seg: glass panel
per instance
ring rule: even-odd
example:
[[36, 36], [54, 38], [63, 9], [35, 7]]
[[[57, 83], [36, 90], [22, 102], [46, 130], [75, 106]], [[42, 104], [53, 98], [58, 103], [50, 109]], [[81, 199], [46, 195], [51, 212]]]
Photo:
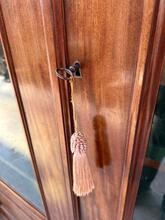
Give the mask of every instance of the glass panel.
[[165, 220], [165, 67], [164, 69], [163, 76], [161, 82], [154, 117], [147, 151], [143, 169], [141, 178], [139, 188], [134, 214], [134, 220]]
[[43, 211], [44, 210], [41, 197], [32, 166], [29, 150], [23, 127], [14, 91], [10, 77], [7, 68], [2, 47], [0, 42], [0, 179], [6, 183], [17, 192], [34, 205], [39, 209]]

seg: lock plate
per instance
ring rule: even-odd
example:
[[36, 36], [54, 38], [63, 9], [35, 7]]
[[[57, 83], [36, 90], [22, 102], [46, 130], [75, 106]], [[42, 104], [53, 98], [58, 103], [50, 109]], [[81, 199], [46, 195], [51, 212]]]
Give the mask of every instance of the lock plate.
[[73, 77], [76, 78], [82, 78], [81, 71], [81, 66], [79, 61], [75, 61], [69, 68], [69, 70], [73, 73]]
[[56, 73], [56, 74], [60, 79], [69, 80], [72, 78], [82, 78], [81, 70], [81, 66], [79, 61], [75, 61], [69, 68], [57, 68]]

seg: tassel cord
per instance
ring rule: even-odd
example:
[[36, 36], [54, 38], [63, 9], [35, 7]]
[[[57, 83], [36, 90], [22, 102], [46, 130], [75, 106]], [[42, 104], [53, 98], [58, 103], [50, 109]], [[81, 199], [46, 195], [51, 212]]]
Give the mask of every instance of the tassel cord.
[[75, 107], [74, 94], [74, 88], [73, 83], [74, 85], [74, 79], [73, 78], [69, 80], [71, 92], [71, 96], [70, 100], [72, 104], [73, 117], [74, 129], [76, 133], [77, 131], [77, 116]]
[[74, 128], [75, 132], [72, 134], [70, 142], [71, 143], [70, 147], [73, 154], [73, 189], [74, 193], [78, 196], [85, 196], [89, 194], [94, 188], [94, 184], [93, 179], [90, 168], [86, 152], [87, 145], [86, 140], [83, 135], [80, 131], [77, 131], [77, 116], [75, 107], [74, 92], [74, 80], [73, 78], [69, 80], [70, 86], [70, 99], [72, 106], [73, 120]]

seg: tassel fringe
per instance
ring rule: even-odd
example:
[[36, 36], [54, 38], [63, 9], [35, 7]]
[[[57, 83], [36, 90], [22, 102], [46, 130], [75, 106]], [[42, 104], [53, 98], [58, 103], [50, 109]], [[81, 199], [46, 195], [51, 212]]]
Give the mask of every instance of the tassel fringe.
[[79, 132], [75, 132], [71, 137], [71, 150], [73, 154], [73, 189], [74, 193], [78, 196], [84, 196], [89, 194], [94, 188], [94, 184], [90, 168], [88, 160], [86, 153], [87, 145], [86, 141], [83, 135]]

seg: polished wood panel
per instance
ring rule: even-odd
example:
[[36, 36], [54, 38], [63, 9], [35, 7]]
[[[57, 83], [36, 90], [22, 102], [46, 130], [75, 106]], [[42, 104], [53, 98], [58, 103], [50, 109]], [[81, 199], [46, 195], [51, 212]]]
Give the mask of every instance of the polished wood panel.
[[[71, 169], [69, 147], [69, 137], [72, 131], [69, 106], [68, 86], [57, 79], [54, 73], [56, 66], [70, 65], [76, 59], [81, 60], [83, 79], [76, 79], [75, 97], [78, 116], [79, 128], [86, 135], [89, 145], [88, 154], [96, 187], [94, 192], [88, 196], [80, 199], [80, 220], [121, 220], [123, 216], [131, 160], [143, 80], [144, 74], [144, 69], [152, 19], [155, 9], [155, 2], [151, 0], [130, 1], [112, 0], [101, 1], [95, 0], [81, 1], [73, 1], [67, 0], [63, 2], [54, 0], [50, 1], [39, 0], [39, 1], [26, 0], [22, 2], [17, 0], [1, 0], [2, 10], [12, 55], [15, 72], [15, 79], [18, 83], [17, 87], [20, 92], [21, 104], [26, 117], [25, 123], [28, 133], [33, 161], [40, 185], [48, 219], [70, 219], [78, 219], [78, 202], [71, 191]], [[1, 211], [8, 213], [4, 210], [15, 210], [13, 205], [8, 209], [2, 204]], [[63, 12], [63, 5], [65, 10], [65, 20]], [[66, 37], [64, 30], [66, 24]], [[55, 41], [55, 52], [53, 45]]]
[[[139, 112], [138, 121], [135, 138], [133, 154], [131, 165], [127, 195], [124, 216], [124, 220], [132, 219], [136, 197], [140, 180], [143, 165], [151, 128], [154, 111], [156, 103], [157, 96], [160, 83], [161, 76], [165, 59], [165, 46], [164, 42], [165, 30], [165, 1], [161, 0], [158, 8], [158, 12], [155, 16], [155, 21], [153, 21], [153, 27], [148, 54], [145, 71], [144, 79]], [[145, 162], [149, 165], [149, 160]], [[152, 163], [152, 167], [157, 165]], [[151, 160], [150, 163], [151, 166]]]
[[80, 214], [82, 220], [121, 220], [123, 216], [123, 210], [125, 202], [126, 192], [134, 138], [140, 97], [147, 50], [152, 18], [154, 7], [154, 1], [109, 0], [101, 1], [95, 0], [81, 1], [75, 1], [65, 0], [64, 4], [68, 51], [68, 58], [69, 64], [78, 59], [82, 65], [82, 72], [83, 78], [75, 80], [75, 99], [79, 128], [85, 135], [89, 144], [88, 154], [95, 184], [95, 190], [88, 196], [80, 199]]
[[64, 134], [61, 105], [58, 81], [54, 73], [54, 69], [56, 68], [56, 57], [54, 49], [53, 26], [53, 20], [51, 2], [42, 0], [38, 1], [27, 0], [23, 1], [15, 0], [14, 1], [2, 0], [1, 3], [2, 11], [12, 56], [16, 75], [22, 100], [23, 106], [26, 115], [28, 130], [29, 128], [33, 149], [33, 157], [35, 158], [41, 180], [41, 184], [43, 187], [43, 194], [45, 198], [47, 206], [47, 217], [50, 219], [58, 219], [62, 220], [69, 219], [74, 219], [70, 186]]
[[2, 182], [0, 182], [0, 201], [2, 202], [0, 205], [0, 211], [7, 219], [12, 220], [17, 220], [21, 219], [28, 220], [46, 220], [46, 217], [37, 210], [30, 204], [28, 203], [22, 198], [8, 187]]
[[[14, 66], [10, 48], [8, 40], [5, 26], [4, 22], [1, 7], [0, 9], [0, 40], [2, 44], [4, 52], [6, 62], [10, 76], [11, 80], [12, 78], [12, 83], [13, 85], [16, 98], [18, 106], [19, 106], [19, 110], [23, 124], [29, 148], [32, 161], [34, 169], [34, 174], [35, 172], [36, 176], [38, 182], [39, 188], [46, 211], [48, 213], [47, 204], [46, 203], [42, 185], [41, 182], [40, 177], [36, 163], [36, 161], [34, 153], [31, 139], [28, 127], [25, 113], [21, 97], [17, 79]], [[3, 203], [2, 199], [1, 202]]]
[[[72, 154], [70, 150], [70, 138], [73, 132], [74, 132], [73, 127], [74, 127], [73, 123], [72, 114], [72, 106], [70, 102], [70, 92], [69, 83], [66, 81], [59, 79], [60, 100], [61, 102], [63, 119], [62, 117], [63, 123], [65, 136], [66, 144], [67, 156], [68, 162], [66, 166], [68, 166], [70, 182], [71, 184], [71, 193], [73, 206], [74, 216], [75, 219], [78, 220], [80, 219], [79, 204], [79, 202], [77, 198], [74, 194], [72, 190]], [[63, 0], [60, 0], [56, 1], [52, 0], [53, 17], [54, 37], [54, 45], [56, 53], [56, 63], [58, 68], [67, 66], [69, 65], [68, 60], [68, 55], [67, 46], [65, 25]], [[54, 88], [53, 91], [56, 91], [56, 86], [57, 85], [53, 84]], [[54, 92], [55, 97], [56, 96], [56, 92]], [[63, 124], [61, 123], [60, 122], [59, 126]]]

